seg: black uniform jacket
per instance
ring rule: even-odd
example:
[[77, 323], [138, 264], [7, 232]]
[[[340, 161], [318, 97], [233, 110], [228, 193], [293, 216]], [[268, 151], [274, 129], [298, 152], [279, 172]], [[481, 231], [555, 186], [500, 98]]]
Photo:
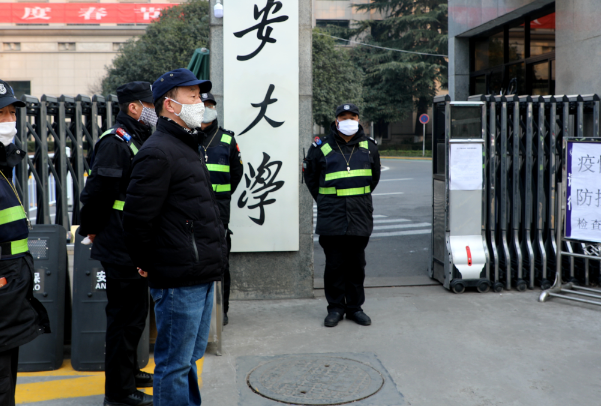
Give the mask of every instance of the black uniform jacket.
[[220, 210], [221, 219], [224, 225], [229, 224], [230, 218], [230, 208], [231, 196], [235, 191], [243, 176], [243, 165], [239, 148], [232, 132], [219, 127], [217, 119], [208, 127], [206, 127], [201, 135], [202, 139], [201, 143], [204, 148], [201, 148], [201, 152], [204, 156], [204, 149], [208, 147], [210, 153], [210, 148], [220, 143], [221, 138], [224, 134], [232, 137], [232, 141], [229, 145], [229, 154], [230, 176], [231, 192], [216, 193], [217, 202]]
[[315, 141], [309, 149], [304, 162], [304, 177], [307, 187], [317, 203], [317, 224], [315, 233], [319, 235], [332, 236], [342, 235], [365, 236], [370, 236], [373, 230], [373, 206], [371, 194], [344, 197], [335, 195], [319, 194], [319, 188], [325, 184], [326, 166], [326, 158], [320, 148], [327, 143], [335, 154], [343, 153], [348, 160], [354, 146], [356, 154], [361, 141], [368, 141], [369, 160], [372, 172], [372, 176], [370, 184], [371, 192], [375, 190], [380, 178], [380, 159], [376, 143], [372, 138], [366, 136], [361, 125], [356, 135], [347, 143], [339, 136], [334, 122], [331, 126], [329, 135], [321, 139], [322, 144], [318, 146]]
[[196, 285], [221, 280], [226, 256], [225, 230], [220, 219], [219, 209], [212, 190], [209, 172], [199, 151], [198, 133], [188, 131], [173, 121], [160, 116], [157, 125], [157, 129], [145, 143], [134, 159], [124, 210], [124, 224], [126, 243], [135, 265], [148, 272], [150, 287], [161, 289]]
[[[7, 278], [7, 284], [0, 289], [0, 353], [17, 347], [27, 343], [44, 333], [50, 333], [49, 319], [45, 308], [33, 295], [33, 261], [32, 256], [28, 253], [23, 256], [12, 259], [0, 260], [0, 277]], [[13, 143], [6, 147], [0, 142], [0, 172], [12, 183], [12, 170], [25, 156], [25, 152], [16, 148]], [[0, 187], [4, 196], [14, 193], [4, 178], [0, 176]], [[8, 241], [13, 238], [5, 238], [0, 235], [0, 241]]]
[[[123, 211], [112, 208], [116, 200], [124, 201], [129, 179], [134, 154], [126, 142], [116, 135], [107, 134], [98, 141], [94, 149], [93, 165], [81, 196], [82, 207], [81, 212], [81, 225], [79, 231], [80, 235], [96, 234], [91, 253], [91, 258], [112, 264], [124, 266], [134, 266], [124, 241], [124, 234], [122, 222]], [[117, 117], [117, 121], [113, 128], [122, 128], [133, 137], [133, 142], [138, 149], [143, 143], [151, 134], [151, 128], [141, 123], [124, 113], [120, 112]], [[137, 277], [137, 273], [128, 276]]]

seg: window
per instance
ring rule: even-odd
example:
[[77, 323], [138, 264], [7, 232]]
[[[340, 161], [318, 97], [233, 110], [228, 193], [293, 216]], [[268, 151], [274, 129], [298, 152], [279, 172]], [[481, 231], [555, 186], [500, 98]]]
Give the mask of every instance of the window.
[[470, 40], [471, 65], [470, 82], [470, 94], [531, 94], [535, 95], [554, 94], [555, 90], [554, 68], [555, 64], [555, 13], [553, 6], [522, 18], [481, 36], [475, 37]]
[[3, 51], [20, 51], [21, 49], [21, 43], [15, 42], [4, 42], [3, 45]]
[[75, 51], [76, 49], [76, 44], [73, 42], [60, 42], [59, 41], [58, 46], [59, 51]]
[[31, 82], [29, 81], [6, 81], [13, 89], [16, 98], [20, 98], [21, 96], [25, 94], [30, 95], [31, 93]]

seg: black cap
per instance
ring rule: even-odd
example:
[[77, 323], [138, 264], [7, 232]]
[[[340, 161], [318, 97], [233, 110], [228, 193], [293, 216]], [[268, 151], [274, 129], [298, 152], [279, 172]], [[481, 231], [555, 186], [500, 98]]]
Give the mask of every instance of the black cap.
[[341, 105], [336, 108], [336, 111], [335, 116], [337, 117], [341, 114], [345, 112], [350, 112], [359, 115], [359, 110], [357, 106], [353, 104], [349, 103], [347, 103]]
[[134, 81], [120, 86], [117, 90], [117, 95], [119, 104], [121, 104], [136, 101], [140, 101], [144, 102], [153, 103], [152, 88], [150, 82], [140, 81]]
[[210, 91], [212, 87], [211, 81], [205, 80], [199, 80], [189, 69], [181, 68], [163, 74], [162, 76], [153, 83], [152, 91], [155, 102], [173, 88], [178, 87], [198, 85], [200, 89], [200, 93], [205, 93]]
[[0, 80], [0, 108], [3, 108], [9, 105], [13, 104], [17, 107], [26, 107], [25, 103], [15, 98], [14, 92], [11, 86], [7, 82]]
[[212, 93], [201, 93], [201, 101], [203, 102], [208, 101], [212, 101], [216, 105], [217, 103]]

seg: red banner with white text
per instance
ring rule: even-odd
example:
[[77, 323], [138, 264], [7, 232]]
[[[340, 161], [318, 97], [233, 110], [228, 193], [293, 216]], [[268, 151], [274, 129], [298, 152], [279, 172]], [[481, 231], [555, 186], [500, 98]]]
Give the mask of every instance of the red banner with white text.
[[149, 23], [158, 18], [162, 9], [173, 7], [173, 3], [156, 4], [151, 3], [32, 3], [0, 3], [0, 23], [39, 24], [65, 23], [70, 24], [90, 24], [113, 23], [123, 24], [142, 23]]

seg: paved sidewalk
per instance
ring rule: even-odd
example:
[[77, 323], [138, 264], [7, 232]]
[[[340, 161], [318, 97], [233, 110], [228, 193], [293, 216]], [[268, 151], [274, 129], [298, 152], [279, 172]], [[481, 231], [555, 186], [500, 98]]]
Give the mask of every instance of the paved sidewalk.
[[[224, 356], [206, 355], [204, 361], [202, 397], [204, 405], [232, 406], [263, 405], [284, 405], [254, 394], [245, 383], [247, 371], [276, 355], [347, 354], [348, 358], [372, 359], [375, 368], [382, 367], [386, 381], [383, 389], [396, 392], [395, 403], [371, 403], [368, 397], [357, 405], [391, 406], [399, 404], [427, 406], [451, 405], [472, 406], [497, 405], [601, 405], [601, 353], [599, 343], [601, 335], [600, 308], [553, 299], [543, 304], [536, 302], [540, 291], [492, 293], [482, 294], [467, 292], [462, 295], [453, 295], [439, 286], [368, 288], [364, 310], [372, 317], [373, 325], [367, 328], [344, 319], [336, 328], [323, 328], [326, 304], [322, 290], [315, 290], [316, 299], [265, 301], [232, 301], [229, 315], [230, 324], [224, 328]], [[82, 389], [83, 380], [73, 379], [72, 388], [56, 394], [57, 398], [42, 402], [24, 403], [38, 406], [101, 405], [102, 396], [60, 399], [68, 391]], [[21, 392], [23, 380], [28, 374], [21, 374], [19, 382]], [[49, 383], [42, 382], [40, 389], [48, 388]], [[38, 391], [34, 386], [27, 386], [30, 391]], [[96, 386], [103, 384], [102, 379], [97, 379]]]

